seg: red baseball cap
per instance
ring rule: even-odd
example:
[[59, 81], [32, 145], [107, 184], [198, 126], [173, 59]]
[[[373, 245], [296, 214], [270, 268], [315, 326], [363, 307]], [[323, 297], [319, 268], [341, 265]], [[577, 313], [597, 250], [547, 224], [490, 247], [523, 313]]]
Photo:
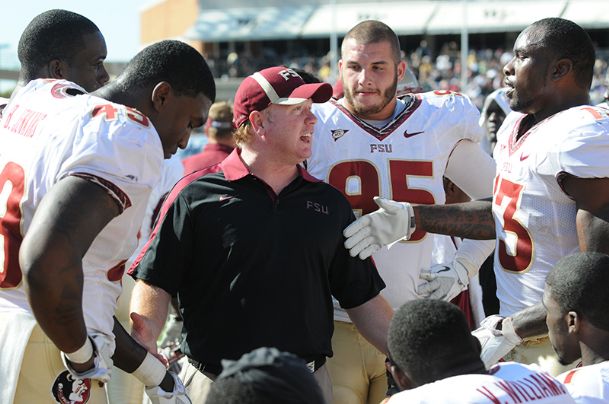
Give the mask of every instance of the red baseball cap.
[[306, 84], [302, 78], [294, 71], [284, 66], [276, 66], [259, 71], [244, 79], [237, 90], [233, 108], [233, 123], [235, 127], [239, 127], [249, 119], [249, 114], [254, 111], [262, 111], [271, 104], [286, 105], [295, 105], [310, 99], [315, 103], [322, 103], [328, 101], [332, 95], [332, 86], [327, 83], [316, 83]]

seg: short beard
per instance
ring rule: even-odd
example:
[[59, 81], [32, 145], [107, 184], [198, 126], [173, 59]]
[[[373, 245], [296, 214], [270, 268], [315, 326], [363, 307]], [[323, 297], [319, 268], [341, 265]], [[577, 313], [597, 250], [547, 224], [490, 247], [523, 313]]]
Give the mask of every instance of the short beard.
[[396, 95], [398, 79], [397, 81], [397, 75], [395, 75], [392, 85], [388, 88], [381, 94], [383, 98], [380, 104], [376, 106], [372, 106], [366, 107], [359, 105], [355, 103], [352, 91], [346, 86], [344, 86], [344, 96], [347, 103], [351, 108], [353, 113], [360, 118], [365, 119], [369, 116], [377, 113], [381, 111], [391, 102], [395, 99]]

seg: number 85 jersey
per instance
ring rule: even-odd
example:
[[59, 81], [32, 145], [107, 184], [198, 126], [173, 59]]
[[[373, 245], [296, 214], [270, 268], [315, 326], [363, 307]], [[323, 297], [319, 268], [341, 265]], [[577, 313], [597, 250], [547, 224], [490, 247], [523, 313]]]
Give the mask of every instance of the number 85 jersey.
[[497, 168], [493, 194], [493, 213], [497, 235], [494, 267], [497, 281], [497, 295], [501, 303], [500, 314], [506, 316], [541, 302], [546, 276], [560, 258], [578, 250], [578, 241], [576, 229], [576, 203], [561, 189], [561, 179], [567, 174], [582, 178], [609, 178], [609, 110], [588, 106], [579, 106], [558, 113], [534, 125], [517, 140], [519, 130], [529, 117], [516, 111], [508, 115], [497, 135], [498, 141], [494, 151]]
[[[393, 118], [379, 129], [356, 117], [336, 101], [313, 105], [313, 112], [318, 119], [314, 133], [312, 156], [307, 162], [307, 169], [314, 176], [331, 184], [345, 195], [357, 216], [375, 211], [378, 207], [372, 200], [376, 195], [393, 200], [427, 204], [444, 203], [443, 177], [450, 154], [458, 142], [466, 138], [477, 143], [483, 134], [478, 124], [479, 112], [466, 96], [448, 92], [430, 92], [410, 96], [405, 101], [399, 100]], [[417, 230], [408, 242], [400, 242], [389, 249], [385, 248], [373, 255], [380, 274], [388, 286], [381, 292], [395, 310], [406, 301], [417, 298], [416, 287], [421, 283], [419, 276], [421, 269], [427, 269], [431, 264], [433, 236]], [[346, 314], [337, 308], [334, 315], [337, 320], [348, 321]]]

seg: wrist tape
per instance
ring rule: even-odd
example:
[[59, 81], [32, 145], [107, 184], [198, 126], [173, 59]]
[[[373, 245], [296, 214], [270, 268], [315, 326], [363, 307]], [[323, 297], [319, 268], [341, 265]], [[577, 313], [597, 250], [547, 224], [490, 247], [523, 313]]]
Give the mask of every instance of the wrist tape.
[[162, 381], [166, 373], [166, 369], [164, 365], [155, 357], [148, 351], [143, 361], [140, 365], [132, 374], [138, 379], [147, 387], [158, 386]]
[[71, 353], [64, 353], [67, 359], [71, 362], [77, 364], [81, 364], [87, 362], [93, 355], [94, 351], [92, 343], [89, 337], [87, 336], [85, 341], [83, 345], [77, 350]]

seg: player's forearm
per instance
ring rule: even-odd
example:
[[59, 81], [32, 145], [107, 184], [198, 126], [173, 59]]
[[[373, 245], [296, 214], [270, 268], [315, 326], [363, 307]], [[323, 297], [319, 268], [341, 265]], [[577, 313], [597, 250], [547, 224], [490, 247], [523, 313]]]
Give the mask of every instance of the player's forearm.
[[[82, 308], [82, 299], [83, 277], [81, 266], [74, 263], [67, 263], [57, 266], [42, 259], [35, 261], [24, 269], [27, 283], [27, 293], [34, 316], [45, 333], [61, 351], [68, 353], [78, 350], [86, 341], [87, 333]], [[48, 270], [55, 267], [54, 271]]]
[[387, 340], [388, 329], [390, 321], [393, 315], [393, 311], [385, 299], [380, 294], [362, 305], [346, 310], [350, 318], [364, 337], [381, 352], [388, 355]]
[[[128, 373], [132, 373], [138, 369], [142, 364], [148, 353], [149, 352], [132, 338], [120, 323], [115, 316], [114, 321], [113, 333], [115, 337], [116, 347], [112, 358], [115, 366]], [[172, 377], [165, 371], [165, 375], [160, 385], [165, 391], [172, 391], [174, 388], [174, 382]]]
[[547, 334], [546, 315], [546, 311], [542, 304], [540, 303], [536, 305], [520, 311], [510, 316], [512, 318], [512, 322], [517, 335], [522, 338], [537, 336]]
[[482, 200], [463, 203], [444, 205], [419, 205], [413, 206], [415, 214], [416, 226], [417, 230], [423, 230], [428, 232], [448, 235], [471, 239], [482, 240], [494, 239], [496, 236], [495, 225], [491, 209], [491, 201]]
[[115, 343], [116, 347], [112, 358], [115, 366], [116, 366], [128, 373], [132, 373], [142, 362], [147, 354], [147, 350], [133, 339], [114, 316], [114, 322], [113, 333], [115, 337]]

